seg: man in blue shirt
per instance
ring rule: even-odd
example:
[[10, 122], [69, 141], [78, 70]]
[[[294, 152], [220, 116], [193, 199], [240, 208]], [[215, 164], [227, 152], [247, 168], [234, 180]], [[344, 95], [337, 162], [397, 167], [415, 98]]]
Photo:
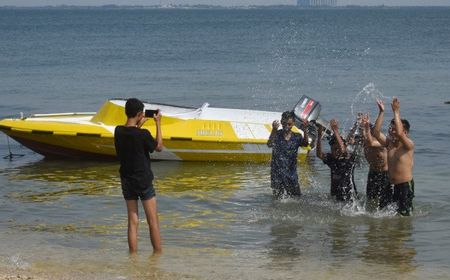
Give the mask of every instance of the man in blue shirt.
[[[307, 129], [304, 130], [304, 135], [291, 131], [295, 123], [295, 114], [291, 111], [287, 111], [282, 114], [281, 121], [282, 130], [278, 130], [280, 123], [276, 119], [272, 125], [272, 131], [269, 137], [267, 144], [272, 149], [271, 172], [271, 187], [276, 198], [280, 198], [286, 195], [299, 197], [301, 193], [298, 181], [297, 168], [297, 162], [298, 148], [301, 146], [308, 147], [308, 140]], [[303, 122], [306, 128], [308, 123], [305, 119]]]

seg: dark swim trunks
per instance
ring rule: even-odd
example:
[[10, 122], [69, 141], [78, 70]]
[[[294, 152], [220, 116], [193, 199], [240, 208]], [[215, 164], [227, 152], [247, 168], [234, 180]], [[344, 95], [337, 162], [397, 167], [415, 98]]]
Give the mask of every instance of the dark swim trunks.
[[414, 180], [409, 181], [411, 182], [407, 182], [399, 184], [394, 185], [394, 190], [393, 201], [397, 203], [398, 207], [398, 213], [403, 216], [410, 216], [411, 212], [413, 211], [413, 207], [414, 189]]
[[375, 171], [371, 170], [368, 174], [366, 194], [368, 199], [373, 200], [377, 199], [379, 208], [381, 209], [385, 207], [392, 202], [393, 191], [391, 186], [389, 182], [388, 171]]
[[155, 188], [151, 185], [144, 188], [136, 184], [132, 184], [134, 180], [121, 176], [122, 193], [125, 200], [148, 200], [156, 196], [155, 192]]

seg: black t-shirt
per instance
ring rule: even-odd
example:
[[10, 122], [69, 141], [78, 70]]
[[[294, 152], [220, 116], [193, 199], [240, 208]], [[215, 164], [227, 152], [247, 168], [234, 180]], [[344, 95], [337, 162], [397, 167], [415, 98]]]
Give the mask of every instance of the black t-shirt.
[[142, 129], [135, 127], [117, 126], [115, 129], [114, 137], [117, 156], [120, 162], [120, 174], [122, 180], [126, 180], [133, 185], [133, 188], [140, 189], [144, 189], [147, 187], [152, 186], [153, 174], [151, 169], [149, 153], [153, 152], [157, 145], [157, 143], [148, 130]]
[[354, 188], [356, 192], [353, 175], [354, 177], [355, 159], [355, 155], [353, 154], [349, 157], [334, 158], [332, 154], [327, 153], [323, 159], [323, 162], [330, 167], [331, 173], [331, 195], [338, 195], [342, 192], [347, 193], [353, 188]]

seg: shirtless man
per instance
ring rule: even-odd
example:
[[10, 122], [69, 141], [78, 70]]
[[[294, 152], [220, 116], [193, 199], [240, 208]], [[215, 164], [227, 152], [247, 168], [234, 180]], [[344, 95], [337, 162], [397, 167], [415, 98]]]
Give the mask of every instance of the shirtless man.
[[379, 109], [379, 114], [375, 124], [374, 133], [375, 138], [379, 141], [381, 145], [386, 147], [387, 151], [388, 173], [390, 182], [394, 187], [393, 201], [397, 203], [398, 207], [398, 213], [403, 216], [409, 216], [413, 208], [414, 184], [412, 172], [414, 163], [414, 142], [408, 137], [410, 126], [408, 121], [400, 118], [400, 103], [398, 99], [394, 97], [391, 106], [393, 111], [394, 117], [390, 124], [387, 137], [381, 133], [381, 128], [384, 117], [385, 106], [381, 100], [377, 100], [377, 104]]
[[392, 202], [392, 187], [389, 181], [387, 158], [387, 151], [385, 146], [381, 145], [379, 141], [372, 137], [372, 133], [373, 127], [370, 123], [368, 114], [365, 114], [362, 118], [363, 145], [365, 157], [369, 165], [369, 171], [367, 181], [366, 193], [369, 206], [379, 207], [379, 209], [382, 209]]

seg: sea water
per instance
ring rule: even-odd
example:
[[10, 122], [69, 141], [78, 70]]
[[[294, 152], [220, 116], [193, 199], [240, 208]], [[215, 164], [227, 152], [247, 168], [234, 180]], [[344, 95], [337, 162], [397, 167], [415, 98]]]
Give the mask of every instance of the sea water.
[[0, 135], [0, 155], [21, 154], [25, 156], [0, 159], [0, 269], [57, 279], [299, 279], [360, 279], [379, 278], [450, 279], [449, 156], [450, 106], [443, 103], [449, 100], [450, 56], [450, 8], [439, 8], [255, 9], [182, 10], [122, 9], [44, 9], [0, 9], [0, 118], [23, 114], [83, 111], [96, 111], [108, 97], [137, 97], [149, 101], [197, 107], [208, 101], [212, 106], [279, 111], [291, 110], [303, 93], [322, 103], [322, 119], [338, 119], [342, 129], [348, 132], [358, 112], [368, 112], [373, 121], [377, 116], [376, 98], [381, 98], [386, 104], [386, 123], [392, 116], [390, 104], [393, 95], [400, 99], [402, 116], [411, 122], [411, 137], [416, 144], [414, 178], [416, 185], [413, 217], [397, 217], [393, 205], [381, 211], [367, 210], [365, 199], [367, 166], [363, 164], [355, 170], [355, 179], [360, 198], [347, 205], [333, 201], [329, 195], [330, 170], [312, 154], [298, 168], [303, 198], [272, 200], [269, 164], [180, 162], [153, 162], [164, 253], [153, 257], [142, 208], [139, 235], [139, 255], [135, 258], [129, 258], [126, 238], [127, 218], [119, 183], [117, 162], [49, 160]]

